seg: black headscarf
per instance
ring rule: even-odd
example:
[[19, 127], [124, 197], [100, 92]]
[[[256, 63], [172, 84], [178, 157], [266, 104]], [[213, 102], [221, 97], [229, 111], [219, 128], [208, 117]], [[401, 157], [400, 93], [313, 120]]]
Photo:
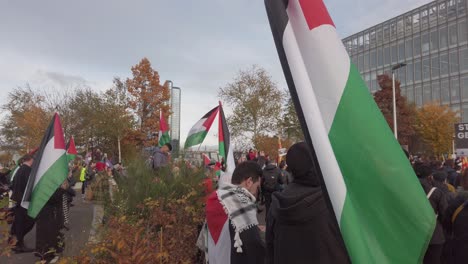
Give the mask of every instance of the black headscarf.
[[286, 160], [288, 168], [291, 172], [293, 177], [293, 182], [298, 184], [310, 186], [320, 186], [320, 181], [313, 169], [311, 155], [308, 148], [307, 144], [304, 142], [300, 142], [295, 144], [289, 149], [287, 153]]

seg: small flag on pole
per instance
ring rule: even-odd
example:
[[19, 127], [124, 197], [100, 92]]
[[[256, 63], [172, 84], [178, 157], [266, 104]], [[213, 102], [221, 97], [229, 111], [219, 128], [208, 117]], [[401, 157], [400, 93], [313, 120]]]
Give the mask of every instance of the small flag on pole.
[[171, 139], [169, 135], [169, 128], [167, 124], [161, 110], [160, 115], [160, 124], [159, 122], [160, 128], [158, 142], [158, 146], [161, 147], [168, 143], [170, 143]]

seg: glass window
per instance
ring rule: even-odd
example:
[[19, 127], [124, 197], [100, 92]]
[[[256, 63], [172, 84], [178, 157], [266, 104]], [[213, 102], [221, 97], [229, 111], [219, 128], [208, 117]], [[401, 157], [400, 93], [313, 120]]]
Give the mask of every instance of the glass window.
[[453, 24], [449, 26], [449, 44], [450, 46], [458, 44], [457, 43], [457, 24]]
[[428, 9], [424, 9], [423, 11], [422, 9], [421, 16], [421, 26], [423, 29], [428, 27], [428, 11], [429, 13]]
[[422, 98], [422, 87], [419, 85], [415, 87], [415, 102], [417, 106], [422, 106], [423, 101]]
[[363, 38], [363, 36], [359, 36], [358, 40], [359, 42], [359, 48], [358, 46], [359, 51], [363, 51], [364, 47]]
[[449, 57], [450, 61], [449, 62], [450, 64], [449, 69], [450, 67], [450, 72], [451, 74], [458, 73], [459, 69], [458, 59], [458, 55], [456, 51], [452, 51], [454, 52], [451, 52]]
[[434, 55], [431, 59], [431, 72], [432, 78], [436, 78], [439, 77], [439, 67], [440, 69], [439, 62], [439, 57], [436, 55]]
[[408, 35], [412, 34], [412, 15], [408, 15], [405, 19], [405, 29], [406, 35]]
[[397, 33], [398, 37], [400, 37], [404, 35], [404, 22], [403, 18], [400, 18], [397, 23]]
[[440, 75], [444, 75], [448, 74], [449, 65], [448, 60], [448, 54], [446, 53], [440, 55]]
[[383, 27], [383, 41], [386, 42], [389, 40], [390, 35], [389, 26], [388, 24], [384, 24]]
[[467, 41], [468, 41], [467, 24], [466, 20], [461, 20], [463, 21], [459, 21], [458, 26], [458, 33], [459, 43], [463, 43]]
[[415, 36], [413, 40], [413, 52], [414, 52], [413, 54], [415, 57], [420, 55], [421, 53], [421, 41], [420, 36]]
[[461, 78], [461, 96], [463, 101], [468, 101], [468, 76], [465, 76]]
[[447, 79], [441, 81], [440, 89], [441, 91], [441, 100], [443, 104], [447, 104], [450, 103], [450, 96], [449, 83]]
[[441, 27], [439, 30], [439, 44], [440, 49], [443, 49], [447, 47], [448, 43], [447, 27]]
[[456, 103], [460, 103], [460, 94], [459, 79], [457, 78], [455, 78], [451, 80], [451, 100], [452, 104]]
[[463, 104], [462, 107], [462, 122], [468, 122], [468, 104]]
[[433, 81], [431, 85], [432, 89], [432, 100], [435, 101], [440, 102], [440, 85], [438, 81]]
[[399, 61], [404, 61], [406, 57], [405, 56], [405, 49], [404, 42], [400, 42], [398, 45], [399, 55]]
[[377, 63], [378, 67], [383, 66], [384, 62], [383, 56], [383, 52], [382, 48], [378, 48], [377, 51]]
[[396, 43], [391, 46], [391, 50], [392, 64], [397, 62], [398, 60], [398, 52], [397, 45]]
[[413, 86], [409, 86], [407, 90], [407, 98], [408, 102], [412, 103], [413, 101], [414, 103], [414, 91], [412, 87]]
[[378, 27], [376, 31], [377, 42], [379, 46], [380, 45], [381, 45], [383, 41], [382, 28], [380, 27]]
[[366, 52], [364, 55], [364, 61], [363, 70], [365, 71], [369, 70], [369, 53]]
[[458, 16], [462, 16], [464, 15], [466, 10], [464, 9], [466, 9], [465, 4], [465, 0], [458, 0], [457, 11], [458, 9]]
[[434, 5], [430, 7], [429, 12], [429, 23], [432, 24], [437, 22], [437, 5]]
[[435, 30], [430, 33], [430, 50], [433, 51], [437, 50], [438, 48], [438, 34], [437, 30]]
[[415, 13], [417, 14], [413, 14], [413, 30], [414, 32], [418, 32], [419, 30], [419, 17], [420, 19], [419, 13]]
[[414, 66], [414, 80], [415, 82], [420, 81], [421, 81], [421, 61], [417, 60], [419, 61], [415, 61]]
[[370, 77], [371, 79], [371, 86], [370, 88], [372, 92], [376, 90], [377, 89], [376, 82], [376, 72], [372, 72]]
[[456, 17], [457, 13], [456, 7], [456, 3], [455, 0], [449, 0], [447, 3], [447, 16], [449, 19], [452, 18]]
[[406, 58], [411, 58], [413, 56], [412, 53], [412, 39], [408, 39], [410, 40], [406, 40], [405, 45]]
[[354, 64], [357, 68], [358, 66], [358, 61], [356, 56], [354, 56], [350, 59], [352, 60], [352, 64]]
[[370, 46], [373, 47], [376, 45], [376, 32], [373, 30], [370, 34]]
[[429, 58], [424, 58], [422, 62], [422, 76], [424, 80], [426, 80], [430, 79], [430, 72], [431, 68], [430, 66], [430, 62]]
[[376, 67], [378, 65], [376, 65], [377, 63], [376, 52], [374, 49], [370, 54], [370, 68], [372, 69]]
[[431, 102], [432, 98], [431, 97], [431, 88], [429, 83], [425, 83], [423, 86], [423, 103], [426, 104], [430, 102]]
[[421, 38], [422, 46], [422, 53], [424, 54], [429, 52], [429, 32], [425, 33], [424, 33]]
[[468, 48], [464, 48], [459, 51], [459, 55], [460, 71], [468, 71]]
[[400, 80], [401, 85], [405, 85], [406, 83], [406, 71], [405, 67], [401, 68], [400, 67], [398, 74], [399, 74], [397, 78], [399, 80]]
[[363, 71], [364, 61], [363, 55], [362, 54], [360, 55], [359, 56], [358, 68], [360, 72]]
[[406, 77], [406, 83], [412, 83], [413, 81], [414, 74], [413, 73], [413, 65], [412, 63], [408, 63], [406, 67], [405, 66], [407, 74]]
[[439, 22], [446, 19], [446, 7], [445, 0], [444, 2], [439, 4]]
[[370, 42], [369, 33], [365, 33], [364, 38], [364, 48], [367, 50], [369, 47]]
[[388, 46], [384, 48], [384, 64], [390, 64], [390, 46], [389, 48]]
[[397, 29], [395, 28], [397, 28], [396, 21], [391, 21], [390, 24], [390, 35], [392, 39], [395, 39], [396, 37], [396, 33]]

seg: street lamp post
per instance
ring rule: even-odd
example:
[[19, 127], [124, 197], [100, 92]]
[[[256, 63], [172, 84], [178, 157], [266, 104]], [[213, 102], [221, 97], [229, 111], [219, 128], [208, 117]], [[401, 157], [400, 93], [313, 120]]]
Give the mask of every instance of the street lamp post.
[[405, 66], [407, 65], [404, 63], [400, 63], [398, 64], [393, 66], [392, 69], [392, 82], [393, 100], [393, 112], [394, 130], [394, 134], [396, 139], [398, 140], [397, 124], [396, 105], [396, 100], [395, 75], [395, 70], [396, 70]]

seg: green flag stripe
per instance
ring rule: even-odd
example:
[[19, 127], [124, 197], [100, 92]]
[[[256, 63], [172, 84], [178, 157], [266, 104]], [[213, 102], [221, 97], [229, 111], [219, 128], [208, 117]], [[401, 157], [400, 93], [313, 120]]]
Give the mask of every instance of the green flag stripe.
[[170, 143], [171, 140], [170, 139], [169, 133], [166, 131], [167, 132], [163, 132], [161, 136], [158, 140], [159, 140], [158, 142], [158, 146], [161, 147], [168, 143]]
[[55, 161], [53, 165], [46, 171], [32, 191], [31, 200], [28, 210], [28, 215], [33, 218], [35, 218], [53, 194], [57, 189], [63, 183], [67, 176], [68, 167], [67, 162], [67, 155], [64, 153], [59, 159]]
[[206, 136], [208, 132], [208, 131], [204, 130], [206, 131], [201, 131], [191, 135], [188, 137], [185, 143], [185, 148], [186, 148], [197, 145], [202, 143]]
[[219, 155], [225, 159], [226, 162], [226, 155], [224, 141], [220, 141], [222, 142], [219, 142]]
[[384, 260], [389, 260], [393, 263], [402, 263], [410, 259], [421, 259], [430, 240], [435, 226], [435, 217], [434, 212], [409, 162], [398, 143], [395, 139], [355, 66], [351, 65], [349, 77], [329, 133], [329, 138], [347, 187], [347, 192], [344, 206], [340, 222], [341, 230], [352, 261], [356, 263], [380, 263]]

